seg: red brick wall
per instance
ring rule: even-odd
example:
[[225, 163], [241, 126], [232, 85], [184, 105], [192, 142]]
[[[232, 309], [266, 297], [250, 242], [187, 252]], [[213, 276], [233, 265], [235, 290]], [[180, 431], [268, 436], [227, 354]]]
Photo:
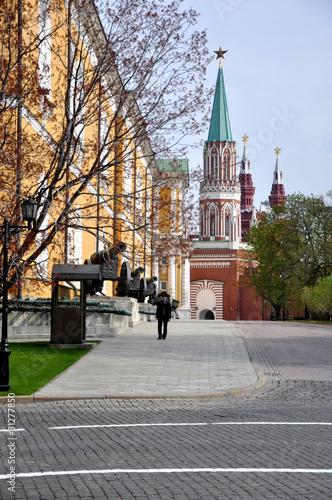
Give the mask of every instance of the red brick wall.
[[245, 288], [243, 285], [243, 277], [240, 277], [239, 284], [239, 299], [240, 319], [248, 321], [258, 321], [262, 320], [262, 298], [256, 296], [255, 291], [249, 288]]

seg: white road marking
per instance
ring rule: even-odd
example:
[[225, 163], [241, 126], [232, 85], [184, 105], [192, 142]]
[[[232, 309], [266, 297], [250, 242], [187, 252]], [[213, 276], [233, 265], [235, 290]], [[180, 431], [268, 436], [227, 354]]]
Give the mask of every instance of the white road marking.
[[140, 427], [163, 426], [204, 426], [211, 425], [208, 423], [140, 423], [136, 424], [95, 424], [91, 425], [87, 424], [88, 425], [66, 426], [54, 427], [50, 427], [50, 429], [57, 430], [69, 429], [90, 428], [115, 428]]
[[[93, 470], [89, 469], [85, 470], [61, 471], [47, 471], [16, 473], [15, 478], [28, 478], [52, 476], [79, 475], [89, 474], [93, 475], [100, 474], [161, 474], [202, 473], [278, 473], [301, 474], [332, 474], [332, 469], [270, 468], [220, 468], [216, 467], [210, 468], [173, 468], [151, 469], [109, 469]], [[71, 426], [51, 427], [48, 429], [59, 430], [88, 428], [121, 428], [163, 426], [210, 426], [214, 425], [225, 426], [248, 426], [252, 425], [261, 426], [273, 426], [277, 425], [282, 426], [331, 426], [332, 422], [213, 422], [209, 423], [205, 422], [200, 422], [196, 423], [148, 423], [126, 424], [105, 424], [83, 425]], [[9, 478], [10, 474], [0, 474], [0, 480], [4, 480]]]
[[52, 427], [48, 429], [55, 430], [59, 430], [89, 428], [119, 428], [142, 427], [165, 426], [208, 426], [212, 425], [229, 426], [233, 425], [236, 426], [247, 426], [251, 425], [260, 426], [267, 426], [271, 425], [284, 426], [332, 426], [332, 423], [328, 422], [213, 422], [209, 423], [148, 423], [126, 424], [102, 424], [62, 426]]
[[[275, 473], [306, 474], [332, 474], [332, 469], [316, 469], [268, 468], [165, 468], [161, 469], [112, 469], [90, 470], [64, 471], [55, 471], [33, 472], [19, 473], [15, 474], [15, 478], [29, 478], [51, 476], [78, 475], [90, 474], [94, 475], [99, 474], [156, 474], [160, 473], [165, 474], [172, 473], [176, 474], [181, 473], [258, 473]], [[11, 476], [6, 474], [0, 474], [0, 480], [8, 479]]]
[[331, 426], [332, 424], [332, 423], [326, 422], [230, 422], [226, 423], [222, 422], [218, 422], [214, 423], [211, 423], [211, 425], [269, 425], [290, 426]]
[[26, 429], [20, 428], [17, 428], [13, 429], [0, 429], [0, 432], [12, 432], [10, 433], [17, 432], [21, 432], [25, 430]]

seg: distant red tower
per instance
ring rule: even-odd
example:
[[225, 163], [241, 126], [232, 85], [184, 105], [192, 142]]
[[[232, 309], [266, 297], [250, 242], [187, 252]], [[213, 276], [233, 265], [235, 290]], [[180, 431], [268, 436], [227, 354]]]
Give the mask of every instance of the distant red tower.
[[246, 241], [250, 227], [257, 222], [256, 213], [253, 202], [255, 192], [246, 147], [248, 136], [244, 135], [244, 150], [239, 175], [237, 169], [237, 158], [236, 143], [232, 138], [221, 59], [226, 52], [220, 47], [219, 51], [215, 51], [220, 62], [207, 141], [204, 147], [204, 174], [200, 186], [199, 204], [200, 212], [200, 235], [194, 239], [190, 260], [190, 296], [191, 318], [205, 320], [210, 319], [230, 321], [245, 320], [260, 320], [262, 316], [262, 300], [244, 286], [247, 277], [243, 275], [244, 271], [243, 260], [244, 252], [250, 250]]
[[247, 144], [248, 137], [246, 134], [242, 137], [244, 144], [243, 156], [242, 158], [239, 177], [239, 180], [241, 188], [241, 235], [242, 241], [245, 241], [250, 228], [250, 224], [252, 219], [253, 213], [253, 201], [255, 192], [255, 188], [253, 184], [251, 171], [250, 170], [250, 161], [247, 156], [246, 144]]
[[237, 162], [236, 143], [232, 137], [221, 58], [224, 58], [225, 51], [221, 48], [215, 53], [220, 60], [208, 136], [204, 149], [204, 175], [200, 185], [200, 232], [199, 239], [194, 241], [194, 246], [190, 260], [190, 295], [191, 319], [238, 320], [240, 315], [239, 308], [238, 278], [239, 274], [239, 248], [241, 244], [241, 190], [237, 172]]
[[279, 162], [279, 155], [281, 150], [278, 146], [275, 150], [276, 156], [277, 156], [275, 168], [273, 176], [273, 180], [271, 192], [269, 199], [270, 206], [280, 206], [286, 202], [286, 198], [285, 193], [282, 177], [282, 173], [280, 169]]

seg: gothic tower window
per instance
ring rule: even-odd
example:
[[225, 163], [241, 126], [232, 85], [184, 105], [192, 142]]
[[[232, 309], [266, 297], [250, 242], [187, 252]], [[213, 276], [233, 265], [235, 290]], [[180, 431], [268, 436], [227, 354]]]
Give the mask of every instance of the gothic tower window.
[[225, 221], [225, 235], [228, 236], [229, 236], [229, 216], [226, 216]]
[[208, 159], [205, 155], [204, 157], [204, 178], [207, 178], [208, 174]]
[[217, 156], [214, 152], [211, 157], [212, 173], [212, 178], [217, 178]]
[[211, 217], [211, 221], [210, 234], [211, 236], [215, 236], [215, 217], [213, 214]]
[[228, 152], [227, 152], [225, 156], [225, 179], [229, 180], [230, 178], [230, 156]]

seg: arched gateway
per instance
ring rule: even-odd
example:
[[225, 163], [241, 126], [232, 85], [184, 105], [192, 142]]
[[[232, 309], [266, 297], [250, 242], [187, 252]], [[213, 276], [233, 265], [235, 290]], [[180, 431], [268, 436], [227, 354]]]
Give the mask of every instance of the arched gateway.
[[223, 282], [208, 280], [199, 280], [191, 283], [190, 288], [190, 303], [192, 312], [191, 317], [193, 319], [223, 319]]

